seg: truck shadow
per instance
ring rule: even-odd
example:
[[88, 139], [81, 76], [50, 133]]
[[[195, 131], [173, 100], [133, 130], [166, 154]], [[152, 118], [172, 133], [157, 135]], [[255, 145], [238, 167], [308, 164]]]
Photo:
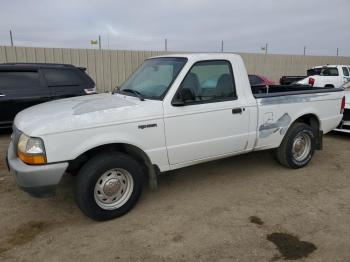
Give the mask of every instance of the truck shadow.
[[257, 168], [261, 171], [268, 171], [268, 169], [284, 169], [274, 159], [272, 151], [261, 151], [259, 152], [253, 152], [241, 155], [238, 155], [191, 166], [171, 171], [166, 172], [160, 175], [159, 182], [160, 187], [172, 185], [177, 180], [181, 180], [182, 183], [188, 183], [192, 184], [201, 183], [212, 183], [212, 177], [215, 176], [219, 184], [221, 178], [239, 179], [241, 177], [247, 177], [257, 175], [261, 172], [256, 172]]
[[331, 131], [331, 132], [327, 134], [327, 136], [331, 136], [335, 138], [346, 139], [349, 141], [350, 141], [349, 138], [350, 140], [350, 133], [342, 132], [335, 131]]

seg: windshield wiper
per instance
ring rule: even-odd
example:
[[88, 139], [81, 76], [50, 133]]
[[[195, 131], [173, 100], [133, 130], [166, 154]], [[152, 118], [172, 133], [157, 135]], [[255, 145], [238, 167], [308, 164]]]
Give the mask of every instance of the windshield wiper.
[[139, 92], [135, 90], [131, 89], [121, 89], [123, 90], [118, 90], [120, 91], [132, 93], [136, 95], [141, 101], [144, 101], [145, 100], [142, 94]]

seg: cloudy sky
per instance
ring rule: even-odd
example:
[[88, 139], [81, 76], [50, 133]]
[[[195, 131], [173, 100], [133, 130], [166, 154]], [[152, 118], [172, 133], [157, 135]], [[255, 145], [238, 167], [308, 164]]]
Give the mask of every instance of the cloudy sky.
[[90, 44], [90, 40], [95, 39], [101, 34], [103, 48], [118, 49], [151, 50], [164, 50], [164, 39], [168, 38], [168, 49], [172, 51], [220, 51], [222, 39], [224, 42], [224, 50], [231, 52], [262, 52], [261, 47], [268, 43], [269, 53], [290, 54], [302, 54], [305, 45], [308, 55], [335, 55], [338, 46], [340, 55], [350, 56], [350, 0], [195, 0], [150, 0], [144, 1], [90, 0], [0, 0], [0, 45], [9, 45], [9, 29], [13, 30], [14, 44], [20, 46], [96, 48]]

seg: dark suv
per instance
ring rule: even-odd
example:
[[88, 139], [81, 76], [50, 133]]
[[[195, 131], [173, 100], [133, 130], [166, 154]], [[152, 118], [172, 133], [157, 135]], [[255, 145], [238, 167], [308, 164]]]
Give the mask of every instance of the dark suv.
[[4, 64], [0, 64], [0, 128], [4, 128], [11, 127], [13, 119], [17, 113], [24, 109], [34, 105], [52, 100], [95, 93], [95, 83], [86, 73], [84, 68], [76, 67], [72, 65], [60, 64], [24, 63], [8, 63]]

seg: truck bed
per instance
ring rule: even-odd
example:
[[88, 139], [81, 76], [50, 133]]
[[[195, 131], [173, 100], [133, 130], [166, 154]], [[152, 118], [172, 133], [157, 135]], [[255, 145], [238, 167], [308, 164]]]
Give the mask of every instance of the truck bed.
[[296, 85], [290, 86], [292, 85], [274, 85], [270, 86], [256, 86], [252, 87], [252, 92], [254, 97], [258, 99], [259, 98], [274, 97], [290, 95], [311, 94], [315, 93], [319, 93], [338, 92], [345, 91], [341, 88], [333, 88], [315, 87]]
[[308, 76], [282, 76], [280, 79], [280, 85], [289, 85], [293, 83], [294, 82], [296, 82], [303, 79], [307, 77]]

